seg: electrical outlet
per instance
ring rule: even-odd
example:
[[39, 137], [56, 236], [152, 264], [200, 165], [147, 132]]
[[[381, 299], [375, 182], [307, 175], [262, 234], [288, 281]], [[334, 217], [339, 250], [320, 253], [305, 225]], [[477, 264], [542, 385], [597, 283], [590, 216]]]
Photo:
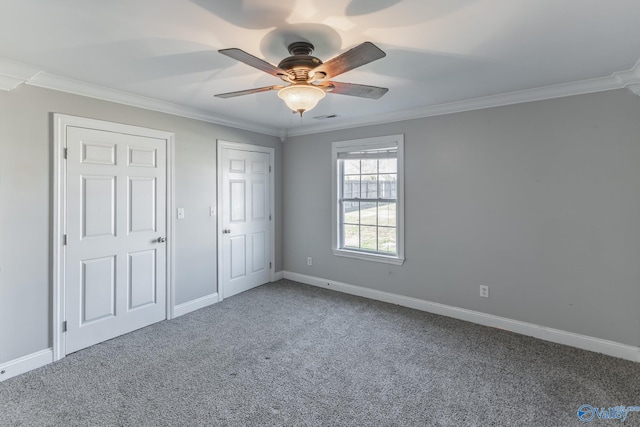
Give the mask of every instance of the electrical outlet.
[[307, 257], [307, 265], [310, 266], [312, 265], [312, 257]]
[[485, 298], [489, 298], [489, 287], [487, 286], [481, 285], [480, 288], [480, 296]]

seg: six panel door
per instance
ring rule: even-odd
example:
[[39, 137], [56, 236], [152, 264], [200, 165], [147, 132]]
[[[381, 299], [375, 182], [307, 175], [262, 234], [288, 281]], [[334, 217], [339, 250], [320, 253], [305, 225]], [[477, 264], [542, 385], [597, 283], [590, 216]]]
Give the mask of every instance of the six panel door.
[[222, 152], [222, 222], [223, 226], [222, 251], [222, 293], [225, 298], [269, 282], [270, 278], [270, 198], [269, 154], [225, 148]]
[[66, 191], [67, 206], [65, 260], [65, 316], [67, 324], [65, 355], [75, 351], [162, 320], [166, 318], [166, 245], [163, 240], [166, 232], [166, 140], [74, 127], [69, 127], [67, 132]]

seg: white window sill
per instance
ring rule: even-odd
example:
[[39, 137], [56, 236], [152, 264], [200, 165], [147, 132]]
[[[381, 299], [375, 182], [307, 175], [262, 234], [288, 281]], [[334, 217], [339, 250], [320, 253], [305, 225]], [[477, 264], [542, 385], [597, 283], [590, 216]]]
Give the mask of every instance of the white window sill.
[[395, 256], [388, 256], [377, 254], [372, 254], [361, 252], [342, 249], [333, 249], [333, 255], [339, 256], [358, 259], [368, 261], [397, 265], [402, 265], [404, 262], [404, 258], [399, 257]]

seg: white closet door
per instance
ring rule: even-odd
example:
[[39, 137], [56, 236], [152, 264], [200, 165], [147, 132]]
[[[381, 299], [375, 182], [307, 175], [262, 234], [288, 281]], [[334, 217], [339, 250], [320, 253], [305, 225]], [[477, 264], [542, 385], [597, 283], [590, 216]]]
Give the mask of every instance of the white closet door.
[[67, 202], [65, 261], [65, 317], [67, 324], [65, 355], [75, 351], [162, 320], [166, 318], [166, 181], [167, 172], [165, 140], [92, 129], [70, 127], [67, 134], [66, 188]]
[[228, 297], [266, 283], [270, 281], [270, 199], [269, 154], [225, 148], [222, 152], [222, 234], [222, 289], [224, 298]]

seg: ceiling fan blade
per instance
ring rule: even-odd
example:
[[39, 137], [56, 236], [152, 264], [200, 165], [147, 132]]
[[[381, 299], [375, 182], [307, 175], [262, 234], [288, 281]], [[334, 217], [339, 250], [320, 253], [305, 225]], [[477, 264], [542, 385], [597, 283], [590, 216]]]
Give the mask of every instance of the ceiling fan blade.
[[269, 86], [265, 87], [251, 89], [219, 94], [215, 94], [214, 97], [225, 98], [230, 98], [245, 95], [263, 92], [274, 90], [278, 90], [283, 88], [286, 86]]
[[[311, 71], [309, 75], [317, 74], [313, 77], [318, 80], [329, 79], [356, 68], [386, 56], [386, 53], [371, 42], [365, 42], [339, 55], [320, 65]], [[316, 77], [325, 73], [326, 77]]]
[[289, 74], [284, 70], [269, 63], [246, 52], [237, 48], [231, 48], [227, 49], [222, 49], [218, 51], [220, 53], [244, 63], [279, 78], [288, 78]]
[[378, 99], [384, 95], [388, 90], [388, 88], [356, 84], [336, 82], [331, 81], [319, 86], [326, 88], [327, 93], [338, 94], [353, 96], [372, 99]]

